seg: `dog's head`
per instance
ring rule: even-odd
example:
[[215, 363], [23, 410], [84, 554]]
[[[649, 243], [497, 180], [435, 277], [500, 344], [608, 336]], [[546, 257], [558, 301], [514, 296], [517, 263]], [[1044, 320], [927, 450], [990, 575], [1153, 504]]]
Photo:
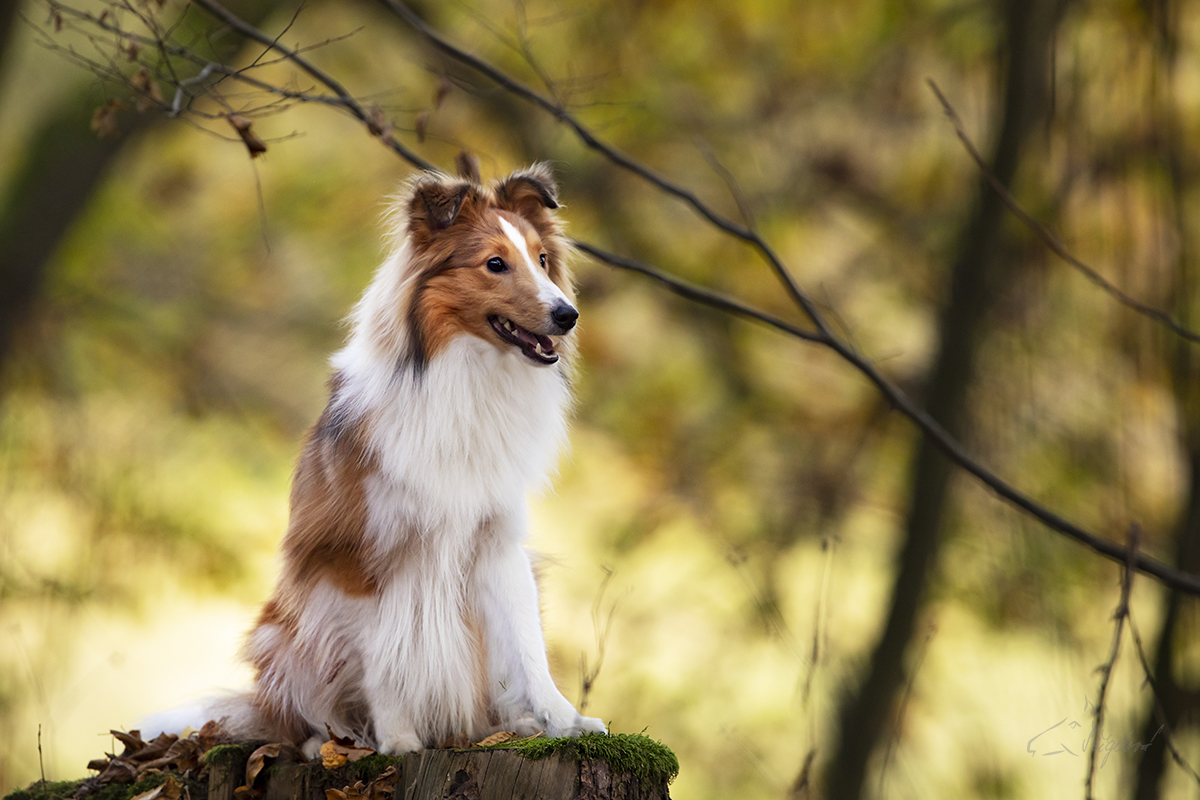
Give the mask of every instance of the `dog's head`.
[[542, 366], [557, 363], [564, 338], [574, 327], [579, 314], [574, 306], [567, 263], [569, 247], [556, 218], [557, 192], [549, 167], [540, 163], [485, 186], [471, 163], [459, 166], [463, 176], [453, 177], [439, 173], [426, 173], [413, 182], [403, 206], [414, 274], [408, 309], [410, 350], [418, 369], [459, 333], [469, 333]]

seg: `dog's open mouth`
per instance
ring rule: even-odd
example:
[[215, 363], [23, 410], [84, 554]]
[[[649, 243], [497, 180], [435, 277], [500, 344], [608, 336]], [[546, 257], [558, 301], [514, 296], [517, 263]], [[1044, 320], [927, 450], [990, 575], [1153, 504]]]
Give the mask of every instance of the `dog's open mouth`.
[[519, 348], [524, 355], [539, 364], [553, 364], [559, 359], [551, 339], [547, 336], [532, 332], [518, 325], [509, 319], [496, 315], [492, 315], [487, 318], [492, 327], [503, 340]]

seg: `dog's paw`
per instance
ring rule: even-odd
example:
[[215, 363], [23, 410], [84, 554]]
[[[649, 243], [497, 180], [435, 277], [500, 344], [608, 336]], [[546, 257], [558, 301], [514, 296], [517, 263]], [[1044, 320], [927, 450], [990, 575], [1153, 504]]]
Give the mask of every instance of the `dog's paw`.
[[544, 724], [540, 722], [532, 711], [521, 716], [513, 719], [508, 728], [519, 737], [524, 738], [531, 737], [546, 730]]
[[305, 741], [301, 746], [301, 750], [306, 760], [311, 761], [321, 760], [320, 749], [325, 740], [323, 737], [315, 735]]
[[528, 715], [521, 720], [532, 719], [533, 724], [550, 738], [575, 737], [585, 733], [607, 733], [607, 729], [601, 720], [597, 718], [585, 717], [576, 712], [573, 706], [568, 704], [557, 712], [544, 712], [540, 714]]
[[407, 732], [388, 737], [380, 743], [379, 751], [385, 755], [398, 756], [419, 751], [423, 749], [421, 741], [414, 732]]
[[550, 733], [548, 730], [548, 735], [559, 737], [576, 737], [586, 733], [596, 733], [607, 734], [607, 729], [603, 722], [599, 718], [585, 717], [576, 713], [573, 723], [560, 729], [558, 733]]

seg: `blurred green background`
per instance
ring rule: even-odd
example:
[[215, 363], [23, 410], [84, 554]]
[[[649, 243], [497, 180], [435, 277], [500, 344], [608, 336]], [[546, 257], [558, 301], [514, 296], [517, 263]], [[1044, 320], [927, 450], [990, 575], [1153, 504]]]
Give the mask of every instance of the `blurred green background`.
[[[89, 128], [95, 109], [129, 91], [93, 74], [55, 46], [132, 74], [137, 64], [109, 58], [93, 27], [29, 0], [12, 4], [0, 76], [0, 170], [7, 199], [0, 230], [0, 650], [0, 793], [39, 777], [38, 726], [47, 778], [75, 778], [141, 715], [249, 681], [237, 645], [272, 586], [294, 458], [325, 400], [326, 359], [346, 335], [342, 321], [382, 256], [380, 214], [411, 169], [345, 114], [311, 103], [251, 116], [269, 151], [254, 161], [224, 121], [117, 109], [118, 135], [99, 140]], [[552, 492], [536, 500], [532, 546], [545, 557], [543, 612], [556, 679], [573, 702], [603, 653], [586, 709], [622, 732], [647, 732], [679, 753], [676, 798], [820, 796], [838, 741], [839, 709], [865, 673], [887, 617], [908, 507], [916, 429], [836, 355], [679, 299], [646, 280], [579, 258], [581, 362], [571, 443]], [[847, 338], [908, 392], [926, 395], [953, 274], [985, 191], [924, 79], [937, 80], [986, 154], [1001, 135], [1018, 2], [899, 0], [686, 2], [682, 0], [453, 0], [414, 7], [454, 41], [557, 97], [604, 137], [739, 220], [739, 202]], [[1087, 760], [1031, 738], [1064, 719], [1062, 742], [1079, 753], [1112, 635], [1120, 568], [1026, 519], [958, 472], [951, 478], [937, 556], [905, 652], [905, 676], [870, 762], [864, 797], [1080, 797]], [[1000, 219], [966, 387], [956, 393], [970, 450], [1034, 497], [1115, 542], [1137, 520], [1146, 549], [1169, 563], [1196, 529], [1186, 518], [1195, 461], [1194, 356], [1176, 336], [1113, 302], [1009, 217]], [[1132, 295], [1189, 320], [1196, 300], [1193, 248], [1200, 111], [1199, 16], [1195, 4], [1100, 0], [1069, 5], [1048, 35], [1047, 100], [1025, 134], [1013, 191], [1083, 258]], [[307, 55], [394, 121], [399, 139], [446, 168], [461, 147], [477, 153], [488, 178], [540, 159], [554, 162], [571, 233], [799, 320], [776, 280], [751, 251], [582, 146], [563, 125], [441, 58], [381, 6], [368, 2], [263, 0], [229, 5], [290, 46], [325, 44]], [[1132, 612], [1152, 663], [1165, 657], [1179, 754], [1200, 763], [1200, 644], [1197, 605], [1139, 577]], [[1107, 733], [1140, 741], [1152, 697], [1127, 636], [1112, 684]], [[179, 36], [245, 65], [263, 52], [193, 12]], [[1097, 775], [1100, 797], [1132, 796], [1142, 753], [1114, 752]], [[1160, 796], [1197, 797], [1198, 782], [1169, 764]], [[261, 69], [262, 79], [307, 90], [314, 82], [284, 62]], [[261, 108], [262, 95], [225, 85], [232, 110]], [[180, 4], [130, 6], [172, 21]], [[808, 753], [815, 751], [808, 789], [798, 781]], [[1160, 658], [1163, 622], [1173, 644]], [[25, 245], [45, 240], [45, 260]]]

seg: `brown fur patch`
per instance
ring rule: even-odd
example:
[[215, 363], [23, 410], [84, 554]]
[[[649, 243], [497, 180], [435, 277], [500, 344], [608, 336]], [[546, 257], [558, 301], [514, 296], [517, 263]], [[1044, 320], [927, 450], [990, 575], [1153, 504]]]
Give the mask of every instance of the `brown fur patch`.
[[[336, 375], [331, 381], [331, 400], [318, 422], [311, 430], [293, 480], [289, 526], [282, 545], [284, 568], [274, 594], [262, 609], [256, 628], [275, 624], [286, 638], [293, 638], [303, 605], [314, 586], [325, 580], [348, 596], [372, 595], [378, 591], [378, 580], [368, 561], [365, 543], [366, 513], [364, 481], [374, 470], [373, 460], [366, 451], [361, 421], [345, 422], [332, 410], [340, 382]], [[255, 663], [261, 671], [265, 664]]]
[[331, 407], [327, 407], [320, 420], [311, 432], [293, 482], [289, 528], [283, 544], [285, 580], [307, 590], [324, 579], [349, 596], [374, 595], [379, 590], [376, 577], [369, 568], [364, 540], [367, 514], [364, 481], [374, 470], [373, 460], [366, 451], [361, 420], [347, 424], [333, 418]]

